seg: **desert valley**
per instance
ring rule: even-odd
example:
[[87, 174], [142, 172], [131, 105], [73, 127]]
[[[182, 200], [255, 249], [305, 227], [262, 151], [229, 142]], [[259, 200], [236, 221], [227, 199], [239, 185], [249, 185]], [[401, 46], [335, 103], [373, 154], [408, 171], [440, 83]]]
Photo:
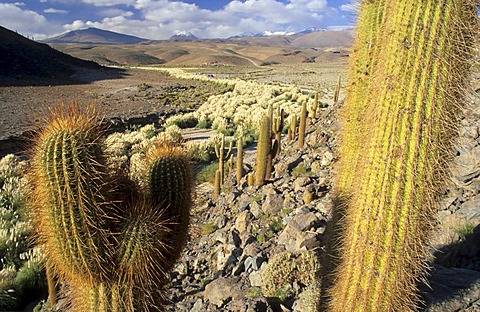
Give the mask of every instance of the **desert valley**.
[[[121, 172], [143, 191], [150, 148], [160, 141], [171, 141], [191, 162], [195, 177], [188, 183], [193, 189], [190, 223], [185, 234], [186, 246], [161, 282], [131, 280], [149, 289], [146, 296], [160, 297], [147, 302], [168, 311], [321, 311], [328, 303], [326, 290], [332, 267], [332, 227], [338, 225], [338, 199], [334, 191], [340, 139], [337, 135], [342, 126], [338, 116], [344, 102], [355, 30], [331, 31], [313, 29], [295, 34], [267, 36], [241, 36], [224, 39], [199, 39], [183, 32], [167, 40], [150, 40], [92, 28], [74, 31], [38, 43], [0, 26], [0, 311], [66, 311], [79, 303], [70, 297], [86, 291], [64, 276], [57, 282], [54, 304], [48, 300], [48, 266], [42, 244], [32, 242], [36, 230], [30, 222], [27, 206], [31, 185], [26, 173], [31, 172], [32, 150], [38, 130], [44, 128], [50, 111], [61, 104], [77, 103], [80, 111], [96, 107], [95, 123], [102, 126], [101, 139], [106, 168], [114, 175]], [[469, 92], [454, 148], [455, 156], [450, 165], [452, 181], [437, 200], [439, 207], [429, 263], [431, 275], [419, 284], [422, 311], [475, 311], [480, 309], [480, 230], [480, 71], [477, 65], [469, 81]], [[270, 173], [259, 182], [255, 175], [268, 156]], [[99, 307], [116, 311], [100, 299], [90, 299]], [[150, 241], [148, 234], [139, 233], [138, 246]], [[119, 246], [119, 250], [132, 248], [132, 260], [137, 250], [130, 243]], [[151, 269], [141, 277], [147, 280], [159, 272]], [[131, 272], [152, 265], [135, 263]], [[263, 133], [268, 132], [268, 147], [264, 148]], [[136, 288], [133, 301], [144, 295]], [[75, 217], [61, 217], [73, 224]], [[51, 158], [68, 157], [64, 153]]]

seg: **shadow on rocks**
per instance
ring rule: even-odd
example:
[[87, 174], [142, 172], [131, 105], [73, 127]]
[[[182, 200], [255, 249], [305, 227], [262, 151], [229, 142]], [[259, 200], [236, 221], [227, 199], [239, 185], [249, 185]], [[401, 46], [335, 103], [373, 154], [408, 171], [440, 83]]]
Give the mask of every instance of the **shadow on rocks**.
[[420, 295], [425, 302], [421, 310], [430, 312], [437, 311], [460, 311], [460, 310], [480, 308], [480, 225], [476, 225], [472, 233], [461, 240], [452, 244], [445, 246], [433, 253], [434, 258], [431, 271], [426, 282], [419, 285]]

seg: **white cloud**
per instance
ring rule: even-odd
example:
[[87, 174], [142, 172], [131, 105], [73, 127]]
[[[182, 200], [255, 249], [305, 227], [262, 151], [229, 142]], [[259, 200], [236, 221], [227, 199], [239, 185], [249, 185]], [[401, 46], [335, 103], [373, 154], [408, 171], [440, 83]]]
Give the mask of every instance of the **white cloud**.
[[[53, 2], [67, 4], [82, 2], [85, 7], [93, 13], [89, 20], [64, 21], [63, 30], [71, 30], [88, 27], [96, 27], [152, 39], [166, 39], [179, 31], [186, 30], [191, 32], [199, 38], [212, 38], [227, 37], [246, 32], [277, 31], [300, 31], [308, 27], [325, 27], [326, 18], [342, 21], [341, 11], [346, 15], [345, 11], [349, 11], [355, 0], [339, 8], [329, 6], [327, 0], [233, 0], [221, 9], [215, 11], [202, 8], [195, 4], [190, 4], [176, 0], [50, 0]], [[64, 11], [51, 8], [44, 11], [46, 13], [65, 13]], [[25, 22], [23, 28], [30, 27], [29, 22]], [[30, 12], [44, 18], [36, 12]], [[67, 17], [71, 14], [64, 14], [63, 17]], [[52, 32], [52, 28], [44, 33]], [[5, 15], [0, 12], [0, 17]]]
[[136, 1], [134, 0], [82, 0], [83, 3], [89, 4], [93, 4], [93, 5], [98, 7], [105, 6], [124, 5], [131, 5], [135, 4]]
[[352, 0], [350, 3], [341, 5], [339, 8], [341, 10], [346, 12], [357, 13], [359, 9], [360, 4], [360, 0]]
[[122, 16], [129, 17], [134, 15], [133, 12], [115, 8], [110, 7], [101, 10], [97, 12], [97, 15], [105, 17], [107, 17]]
[[69, 31], [76, 30], [84, 28], [86, 28], [86, 23], [83, 21], [79, 20], [75, 20], [70, 24], [63, 25], [64, 30]]
[[64, 14], [68, 13], [68, 11], [59, 9], [52, 8], [48, 8], [43, 11], [44, 13], [59, 14]]
[[25, 3], [23, 2], [15, 2], [14, 5], [17, 6], [25, 6]]
[[11, 3], [0, 3], [0, 15], [2, 18], [0, 21], [1, 25], [11, 30], [17, 31], [20, 34], [38, 39], [43, 39], [52, 31], [48, 28], [52, 27], [44, 16], [30, 10], [25, 10]]

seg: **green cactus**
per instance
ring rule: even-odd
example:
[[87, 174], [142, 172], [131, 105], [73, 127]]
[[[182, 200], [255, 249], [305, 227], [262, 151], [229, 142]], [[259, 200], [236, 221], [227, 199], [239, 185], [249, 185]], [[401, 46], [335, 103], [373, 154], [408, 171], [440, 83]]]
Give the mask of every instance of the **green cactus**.
[[453, 126], [466, 80], [471, 48], [477, 27], [478, 1], [468, 0], [416, 1], [376, 0], [361, 2], [356, 42], [352, 59], [348, 88], [342, 119], [343, 124], [337, 192], [346, 207], [338, 267], [334, 285], [330, 290], [331, 296], [330, 311], [414, 311], [418, 302], [416, 283], [422, 276], [427, 255], [427, 244], [434, 218], [435, 197], [447, 175], [445, 163], [449, 156], [449, 143], [454, 133]]
[[297, 115], [293, 114], [290, 119], [290, 126], [288, 130], [288, 139], [289, 141], [293, 141], [295, 139], [297, 132], [298, 128], [297, 127]]
[[249, 172], [247, 175], [247, 184], [250, 188], [250, 186], [254, 186], [255, 184], [255, 174], [253, 172]]
[[275, 116], [273, 118], [272, 127], [272, 131], [274, 135], [274, 140], [278, 143], [276, 143], [278, 147], [272, 155], [273, 158], [277, 157], [278, 155], [281, 151], [281, 136], [284, 125], [284, 111], [280, 107], [277, 107], [277, 108]]
[[149, 149], [147, 153], [147, 167], [149, 170], [148, 203], [153, 205], [155, 209], [162, 213], [164, 218], [169, 221], [168, 229], [170, 234], [164, 236], [165, 240], [172, 244], [169, 248], [176, 246], [169, 252], [169, 263], [162, 263], [162, 267], [168, 271], [172, 269], [174, 264], [177, 260], [187, 240], [189, 222], [190, 218], [190, 210], [192, 203], [191, 196], [194, 185], [193, 183], [194, 179], [190, 163], [184, 156], [183, 148], [172, 146], [165, 142]]
[[318, 91], [316, 92], [315, 92], [313, 104], [309, 107], [309, 112], [308, 117], [312, 119], [314, 119], [316, 116], [318, 108], [319, 100], [319, 95]]
[[102, 154], [104, 148], [100, 128], [96, 126], [97, 116], [90, 110], [81, 113], [76, 106], [55, 109], [46, 127], [40, 131], [34, 141], [31, 176], [33, 187], [31, 198], [32, 218], [38, 233], [38, 242], [43, 244], [47, 259], [49, 286], [49, 305], [53, 305], [55, 298], [55, 274], [69, 289], [68, 294], [72, 309], [80, 311], [141, 311], [158, 310], [164, 302], [161, 287], [167, 280], [167, 274], [172, 268], [186, 242], [193, 184], [192, 171], [180, 148], [159, 144], [151, 147], [147, 153], [148, 190], [139, 190], [134, 182], [123, 176], [111, 176]]
[[243, 165], [243, 137], [241, 136], [240, 135], [237, 141], [237, 149], [236, 168], [236, 181], [238, 185], [239, 185], [243, 176], [243, 170], [244, 172]]
[[93, 118], [78, 118], [73, 110], [59, 113], [38, 136], [33, 156], [34, 172], [34, 194], [40, 205], [34, 205], [37, 227], [40, 231], [41, 242], [47, 246], [46, 251], [48, 258], [62, 274], [69, 278], [75, 278], [87, 281], [96, 280], [100, 281], [107, 280], [111, 274], [108, 264], [112, 262], [113, 252], [108, 236], [109, 220], [103, 216], [111, 214], [109, 202], [113, 198], [112, 193], [106, 186], [109, 181], [109, 177], [101, 151], [100, 135], [95, 126]]
[[303, 148], [305, 139], [306, 128], [307, 118], [307, 107], [306, 102], [302, 102], [302, 106], [300, 118], [300, 123], [298, 133], [298, 146], [299, 148]]
[[255, 176], [255, 185], [263, 185], [266, 178], [267, 168], [267, 163], [269, 153], [270, 155], [272, 141], [271, 140], [271, 129], [270, 118], [265, 114], [260, 121], [260, 130], [257, 147], [256, 165]]
[[272, 138], [273, 118], [273, 112], [274, 112], [272, 104], [269, 104], [268, 107], [267, 113], [269, 126], [268, 131], [269, 132], [267, 135], [270, 141], [269, 145], [269, 149], [267, 153], [267, 157], [265, 166], [266, 166], [265, 176], [264, 180], [267, 180], [271, 178], [271, 174], [273, 169], [273, 157], [274, 157], [271, 151], [272, 149]]
[[221, 189], [221, 172], [218, 168], [215, 173], [214, 188], [212, 199], [213, 202], [217, 202]]
[[337, 104], [339, 99], [339, 97], [341, 86], [341, 76], [339, 76], [338, 79], [338, 81], [335, 87], [334, 91], [333, 100], [334, 104]]
[[215, 153], [219, 162], [219, 168], [221, 175], [221, 185], [223, 185], [225, 176], [225, 164], [227, 158], [228, 160], [230, 156], [232, 151], [233, 146], [233, 142], [231, 140], [228, 148], [225, 148], [225, 136], [223, 133], [220, 140], [219, 144], [215, 144]]

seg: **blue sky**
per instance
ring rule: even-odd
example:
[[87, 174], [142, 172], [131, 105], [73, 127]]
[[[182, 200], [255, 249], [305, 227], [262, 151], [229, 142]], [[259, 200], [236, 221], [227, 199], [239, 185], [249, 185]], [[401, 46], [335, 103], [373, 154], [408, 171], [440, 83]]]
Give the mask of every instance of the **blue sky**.
[[186, 0], [182, 1], [160, 0], [28, 0], [10, 1], [0, 1], [0, 25], [36, 39], [42, 39], [60, 34], [72, 30], [93, 27], [134, 35], [150, 39], [166, 39], [181, 31], [189, 31], [200, 38], [225, 38], [247, 32], [257, 33], [264, 31], [285, 31], [296, 32], [311, 27], [336, 29], [351, 26], [355, 23], [355, 3], [359, 0], [227, 0]]

